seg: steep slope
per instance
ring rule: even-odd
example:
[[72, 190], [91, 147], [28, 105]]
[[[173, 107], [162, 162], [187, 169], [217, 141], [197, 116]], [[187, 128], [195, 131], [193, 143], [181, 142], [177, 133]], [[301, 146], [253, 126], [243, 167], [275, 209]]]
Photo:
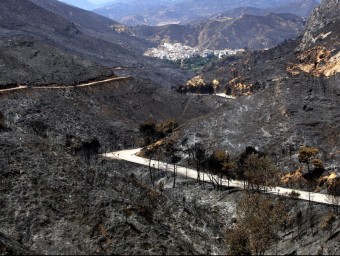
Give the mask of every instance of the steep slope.
[[[179, 254], [227, 254], [226, 230], [235, 226], [236, 206], [242, 196], [242, 192], [234, 189], [218, 191], [208, 184], [203, 187], [182, 177], [178, 177], [177, 187], [173, 190], [171, 172], [153, 171], [157, 181], [163, 182], [164, 187], [153, 188], [150, 182], [149, 169], [117, 160], [112, 161], [96, 156], [97, 151], [103, 152], [138, 146], [138, 123], [149, 117], [155, 117], [159, 120], [180, 115], [180, 123], [211, 111], [203, 102], [213, 100], [208, 97], [190, 97], [165, 90], [152, 83], [135, 79], [130, 79], [100, 86], [57, 90], [34, 90], [1, 94], [0, 109], [5, 118], [6, 129], [0, 131], [0, 214], [1, 218], [0, 233], [0, 254], [7, 254]], [[288, 211], [293, 223], [297, 211], [302, 211], [304, 217], [301, 227], [292, 224], [280, 234], [280, 241], [270, 249], [269, 254], [314, 254], [320, 245], [324, 244], [324, 251], [331, 254], [338, 254], [339, 220], [334, 221], [333, 232], [317, 228], [331, 208], [321, 205], [310, 205], [306, 201], [288, 200]], [[317, 232], [311, 230], [309, 219], [311, 208], [313, 212], [313, 223]], [[258, 107], [257, 101], [251, 106]], [[222, 117], [221, 122], [228, 118]]]
[[[59, 47], [63, 47], [70, 51], [101, 64], [110, 67], [118, 68], [127, 66], [130, 70], [124, 70], [124, 75], [128, 74], [154, 80], [161, 85], [172, 86], [182, 82], [190, 75], [186, 71], [177, 69], [173, 66], [162, 61], [150, 59], [143, 56], [144, 51], [149, 47], [153, 46], [154, 44], [139, 38], [134, 37], [124, 31], [125, 27], [102, 16], [67, 5], [54, 0], [49, 0], [45, 1], [39, 0], [30, 0], [44, 9], [45, 12], [52, 13], [57, 17], [72, 24], [79, 32], [76, 36], [72, 37], [59, 35], [57, 39], [53, 37], [53, 43], [56, 43]], [[43, 35], [43, 37], [48, 37], [51, 35]], [[117, 70], [114, 72], [118, 73], [121, 71]]]
[[[75, 53], [103, 64], [108, 65], [123, 63], [127, 63], [136, 64], [136, 57], [128, 51], [128, 50], [117, 44], [111, 43], [88, 36], [80, 32], [78, 28], [72, 23], [59, 16], [47, 11], [44, 9], [26, 0], [16, 0], [12, 1], [6, 0], [2, 2], [1, 9], [1, 14], [2, 12], [0, 23], [2, 27], [11, 30], [18, 31], [35, 36], [59, 48], [66, 50], [71, 53]], [[29, 24], [26, 20], [30, 20]]]
[[40, 85], [57, 84], [70, 85], [94, 79], [99, 79], [103, 77], [112, 75], [112, 72], [106, 68], [95, 63], [71, 54], [40, 41], [34, 37], [20, 36], [1, 37], [0, 42], [0, 61], [1, 65], [0, 74], [0, 89], [20, 85]]
[[[160, 120], [170, 117], [179, 116], [180, 124], [202, 114], [207, 114], [211, 109], [204, 105], [205, 100], [211, 102], [212, 98], [179, 95], [142, 80], [130, 79], [100, 86], [57, 90], [33, 90], [1, 94], [0, 109], [5, 118], [6, 129], [0, 131], [0, 218], [0, 254], [176, 254], [180, 255], [197, 254], [227, 254], [226, 230], [233, 227], [235, 223], [236, 210], [235, 206], [242, 196], [242, 192], [234, 189], [218, 191], [206, 183], [204, 188], [179, 176], [176, 189], [172, 188], [171, 172], [153, 171], [157, 181], [162, 182], [165, 187], [153, 188], [150, 182], [149, 169], [117, 160], [112, 161], [96, 156], [97, 151], [102, 152], [138, 146], [138, 124], [150, 116]], [[287, 202], [291, 220], [300, 209], [305, 217], [298, 235], [296, 224], [292, 224], [280, 234], [280, 241], [267, 253], [274, 254], [290, 254], [296, 252], [303, 254], [315, 253], [318, 247], [328, 240], [324, 247], [326, 253], [338, 254], [337, 240], [339, 220], [334, 222], [334, 231], [320, 229], [316, 232], [311, 232], [307, 213], [313, 212], [313, 225], [318, 226], [331, 208], [320, 205], [310, 205], [306, 202], [292, 200]]]
[[[323, 1], [319, 7], [315, 9], [312, 15], [308, 21], [306, 31], [302, 40], [301, 49], [305, 49], [313, 45], [317, 39], [321, 40], [325, 38], [316, 38], [320, 35], [318, 34], [319, 30], [323, 30], [327, 29], [327, 26], [331, 25], [331, 23], [335, 24], [339, 22], [339, 16], [337, 11], [340, 9], [340, 2], [337, 0], [331, 1]], [[335, 30], [335, 36], [338, 36]], [[329, 42], [329, 39], [325, 40]]]
[[[72, 23], [67, 22], [59, 17], [49, 13], [28, 1], [2, 1], [0, 8], [0, 24], [2, 68], [1, 85], [4, 86], [10, 84], [48, 84], [52, 83], [67, 84], [94, 79], [102, 75], [109, 75], [113, 73], [95, 63], [75, 55], [75, 51], [71, 51], [65, 47], [67, 39], [76, 36], [79, 32]], [[30, 20], [29, 24], [26, 20]]]
[[[248, 144], [282, 156], [282, 148], [287, 148], [290, 144], [296, 149], [301, 145], [309, 145], [321, 148], [325, 155], [336, 152], [340, 147], [340, 118], [339, 111], [340, 99], [339, 74], [338, 63], [340, 36], [338, 14], [340, 10], [339, 1], [325, 0], [310, 19], [304, 38], [312, 31], [314, 36], [319, 34], [319, 40], [308, 41], [307, 39], [288, 42], [270, 50], [244, 54], [236, 60], [227, 57], [219, 62], [204, 68], [200, 76], [207, 85], [213, 85], [213, 80], [218, 81], [221, 90], [233, 95], [245, 95], [235, 102], [230, 108], [222, 109], [204, 120], [200, 119], [190, 125], [186, 133], [192, 141], [199, 136], [203, 141], [210, 140], [215, 141], [232, 152], [239, 152]], [[302, 45], [305, 50], [297, 51]], [[326, 10], [325, 14], [319, 10]], [[327, 16], [327, 23], [323, 18]]]
[[[109, 67], [131, 67], [130, 74], [152, 79], [162, 85], [170, 86], [174, 84], [183, 82], [188, 75], [186, 71], [176, 70], [172, 66], [161, 61], [155, 61], [142, 56], [143, 50], [151, 44], [136, 38], [132, 38], [128, 35], [124, 34], [120, 34], [107, 27], [115, 23], [99, 16], [64, 4], [53, 1], [49, 1], [45, 4], [40, 1], [34, 1], [54, 11], [53, 13], [27, 0], [3, 0], [0, 9], [1, 16], [0, 21], [0, 31], [4, 37], [14, 36], [28, 37], [47, 45], [51, 48], [51, 52], [55, 48], [68, 55], [76, 55], [81, 59], [86, 59], [83, 73], [87, 73], [86, 66], [96, 66], [96, 64], [88, 64], [92, 62]], [[28, 75], [22, 80], [18, 80], [17, 83], [39, 82], [40, 78], [32, 79]], [[73, 12], [80, 17], [72, 19], [72, 15], [62, 14], [71, 21], [69, 21], [58, 14]], [[102, 70], [103, 75], [111, 74], [102, 67], [93, 73], [95, 78], [99, 75], [97, 71]], [[42, 70], [46, 69], [38, 61], [35, 67], [41, 66]], [[17, 66], [25, 66], [26, 60], [21, 60], [22, 63]], [[50, 78], [47, 83], [58, 82]], [[85, 80], [90, 76], [86, 76], [77, 80]], [[56, 57], [51, 63], [59, 61]], [[77, 73], [75, 75], [73, 81], [76, 82]], [[23, 70], [17, 72], [27, 73], [27, 71]], [[58, 69], [53, 66], [52, 70]], [[5, 83], [12, 83], [11, 80]], [[72, 61], [72, 57], [67, 62]], [[35, 73], [40, 73], [37, 69]], [[87, 71], [90, 75], [92, 71]], [[52, 77], [48, 73], [47, 77]], [[99, 30], [100, 26], [104, 27]], [[89, 20], [86, 22], [81, 20]], [[10, 67], [7, 68], [12, 71]]]
[[133, 37], [126, 33], [124, 33], [124, 26], [110, 19], [92, 12], [87, 11], [62, 3], [56, 0], [30, 0], [30, 1], [47, 10], [62, 17], [76, 25], [77, 29], [78, 29], [83, 33], [101, 40], [104, 40], [109, 42], [118, 44], [122, 46], [132, 52], [135, 52], [140, 54], [153, 45], [150, 42]]
[[[138, 128], [140, 123], [151, 117], [158, 121], [175, 116], [181, 123], [212, 110], [204, 100], [175, 93], [149, 81], [132, 79], [117, 81], [103, 85], [91, 87], [60, 89], [29, 90], [1, 93], [0, 108], [7, 127], [0, 131], [0, 216], [0, 253], [30, 253], [29, 249], [37, 254], [146, 254], [151, 248], [155, 254], [197, 254], [198, 250], [188, 242], [187, 236], [191, 237], [193, 230], [189, 225], [196, 217], [188, 215], [183, 234], [178, 229], [181, 218], [167, 197], [155, 194], [156, 197], [149, 197], [148, 176], [138, 167], [120, 162], [110, 162], [97, 156], [96, 151], [104, 152], [120, 148], [138, 146], [139, 138]], [[209, 232], [219, 223], [211, 218], [210, 214], [204, 214]], [[125, 209], [130, 207], [134, 213], [131, 219], [124, 215]], [[205, 234], [200, 243], [206, 238], [213, 243], [217, 243]]]

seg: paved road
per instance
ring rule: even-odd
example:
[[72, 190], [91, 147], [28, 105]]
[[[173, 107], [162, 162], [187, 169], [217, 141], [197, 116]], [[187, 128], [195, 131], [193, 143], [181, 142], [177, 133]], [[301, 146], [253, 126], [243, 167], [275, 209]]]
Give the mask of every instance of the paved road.
[[24, 86], [20, 85], [20, 86], [14, 88], [4, 89], [0, 90], [0, 92], [5, 92], [18, 90], [27, 89], [28, 87], [29, 86]]
[[[142, 165], [149, 166], [149, 159], [143, 158], [135, 155], [142, 149], [138, 148], [139, 149], [125, 150], [101, 154], [106, 158], [118, 160], [123, 160]], [[325, 204], [334, 205], [325, 194], [317, 193], [310, 193], [305, 191], [299, 190], [293, 190], [300, 193], [299, 200], [310, 200], [317, 203], [321, 203]], [[178, 175], [186, 176], [192, 179], [197, 179], [197, 174], [196, 170], [184, 167], [178, 166], [177, 171]], [[292, 193], [293, 189], [285, 188], [281, 187], [277, 187], [272, 189], [268, 189], [267, 193], [276, 195], [279, 194], [283, 196], [287, 196], [288, 198], [288, 193]], [[166, 171], [173, 171], [173, 165], [162, 162], [159, 163], [159, 168]], [[233, 180], [229, 182], [229, 186], [235, 187], [244, 188], [244, 184], [243, 181]], [[151, 161], [151, 166], [158, 167], [158, 161]], [[224, 186], [228, 186], [228, 181], [223, 179], [222, 183]]]
[[[78, 87], [84, 87], [102, 84], [107, 83], [113, 81], [122, 80], [127, 79], [132, 77], [130, 76], [125, 76], [121, 77], [118, 77], [110, 78], [98, 81], [83, 83], [73, 86], [48, 86], [30, 87], [31, 90], [32, 89], [62, 89]], [[0, 92], [5, 92], [19, 90], [26, 89], [30, 88], [27, 86], [25, 86], [21, 85], [21, 86], [13, 88], [5, 89], [0, 90]]]
[[116, 77], [103, 80], [91, 82], [79, 84], [74, 86], [49, 86], [31, 87], [34, 89], [62, 89], [76, 87], [84, 87], [96, 85], [107, 83], [113, 81], [122, 80], [127, 79], [132, 77], [130, 76], [124, 76], [122, 77]]
[[226, 93], [221, 93], [207, 94], [203, 94], [191, 93], [187, 93], [187, 95], [191, 95], [198, 96], [202, 95], [203, 96], [216, 96], [229, 99], [236, 99], [236, 97], [228, 95], [224, 94]]
[[224, 94], [225, 93], [218, 93], [214, 94], [214, 95], [225, 98], [232, 99], [236, 99], [236, 97]]

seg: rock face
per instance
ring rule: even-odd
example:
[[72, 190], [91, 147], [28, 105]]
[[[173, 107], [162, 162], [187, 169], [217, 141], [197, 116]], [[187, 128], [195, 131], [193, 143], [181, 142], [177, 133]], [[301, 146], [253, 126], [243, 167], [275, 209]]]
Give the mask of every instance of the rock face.
[[326, 27], [332, 23], [337, 23], [339, 19], [340, 4], [340, 0], [323, 0], [320, 6], [315, 9], [312, 14], [307, 23], [306, 30], [303, 37], [300, 47], [301, 50], [305, 50], [315, 43], [315, 39], [318, 35], [317, 34], [318, 31]]

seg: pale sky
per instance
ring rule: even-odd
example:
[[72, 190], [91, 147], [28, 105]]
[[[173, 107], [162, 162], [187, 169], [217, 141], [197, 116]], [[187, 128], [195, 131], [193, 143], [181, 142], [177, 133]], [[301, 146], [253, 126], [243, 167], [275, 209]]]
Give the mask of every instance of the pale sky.
[[111, 1], [109, 0], [87, 0], [90, 2], [96, 4], [101, 4], [106, 3]]

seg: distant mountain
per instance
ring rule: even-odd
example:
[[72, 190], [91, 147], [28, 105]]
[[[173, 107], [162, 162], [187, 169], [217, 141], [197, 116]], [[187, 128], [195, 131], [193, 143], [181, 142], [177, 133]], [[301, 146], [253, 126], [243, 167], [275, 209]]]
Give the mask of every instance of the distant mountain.
[[317, 1], [313, 0], [300, 0], [289, 3], [289, 4], [285, 3], [277, 7], [271, 8], [266, 8], [244, 7], [240, 7], [223, 13], [215, 16], [210, 17], [210, 19], [219, 19], [228, 17], [235, 18], [239, 17], [246, 14], [259, 16], [263, 16], [272, 13], [288, 13], [296, 15], [305, 18], [309, 17], [315, 7], [319, 5]]
[[59, 0], [57, 1], [63, 2], [69, 5], [73, 6], [86, 10], [92, 10], [104, 7], [108, 5], [114, 4], [118, 2], [130, 2], [135, 0], [105, 0], [98, 2], [98, 1], [94, 3], [90, 1], [86, 0]]
[[91, 10], [99, 7], [98, 6], [97, 4], [94, 4], [86, 0], [60, 0], [60, 2], [63, 2], [68, 4], [74, 6], [87, 10]]
[[279, 14], [271, 13], [264, 16], [244, 15], [240, 18], [235, 20], [231, 23], [228, 21], [211, 21], [206, 24], [200, 26], [200, 33], [199, 35], [200, 41], [199, 45], [206, 48], [216, 49], [233, 48], [231, 49], [244, 48], [255, 50], [273, 47], [288, 39], [296, 38], [303, 30], [304, 26], [304, 22], [300, 17], [290, 14]]
[[297, 16], [290, 14], [277, 14], [271, 13], [264, 16], [258, 16], [246, 14], [236, 18], [227, 18], [213, 19], [194, 25], [171, 25], [154, 27], [144, 26], [137, 26], [132, 29], [132, 33], [138, 37], [144, 38], [156, 43], [160, 44], [164, 42], [179, 43], [195, 47], [214, 49], [231, 49], [248, 48], [254, 50], [273, 47], [286, 40], [297, 37], [303, 31], [304, 25], [303, 19]]
[[315, 7], [319, 6], [319, 2], [318, 2], [314, 0], [299, 0], [301, 1], [296, 1], [291, 3], [287, 3], [282, 5], [278, 7], [272, 8], [271, 7], [270, 12], [279, 13], [290, 13], [301, 17], [308, 18], [311, 14]]
[[179, 23], [184, 25], [188, 24], [189, 25], [196, 25], [201, 23], [205, 23], [209, 21], [217, 21], [229, 19], [235, 19], [247, 14], [250, 15], [260, 16], [264, 16], [270, 13], [288, 13], [296, 15], [303, 18], [308, 18], [311, 14], [314, 8], [320, 4], [314, 0], [298, 0], [290, 3], [285, 3], [280, 6], [272, 8], [267, 8], [245, 7], [240, 7], [233, 9], [227, 11], [222, 13], [212, 15], [208, 17], [203, 17], [196, 19]]
[[161, 25], [178, 23], [204, 17], [240, 7], [274, 8], [286, 4], [295, 2], [297, 0], [261, 0], [257, 1], [245, 0], [241, 1], [237, 0], [181, 0], [165, 1], [167, 0], [155, 1], [148, 0], [144, 1], [140, 1], [118, 2], [99, 9], [93, 10], [97, 13], [131, 26], [144, 24], [145, 25]]

